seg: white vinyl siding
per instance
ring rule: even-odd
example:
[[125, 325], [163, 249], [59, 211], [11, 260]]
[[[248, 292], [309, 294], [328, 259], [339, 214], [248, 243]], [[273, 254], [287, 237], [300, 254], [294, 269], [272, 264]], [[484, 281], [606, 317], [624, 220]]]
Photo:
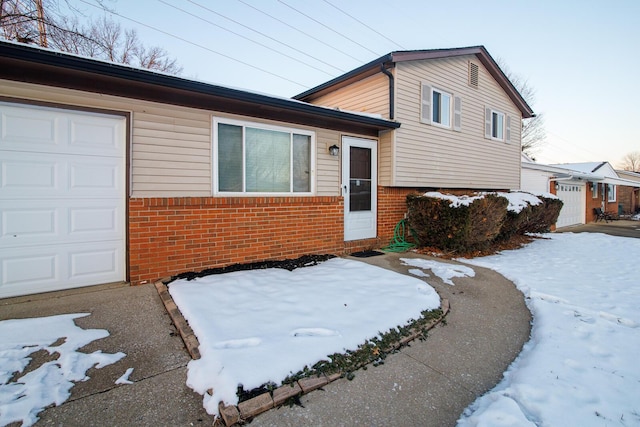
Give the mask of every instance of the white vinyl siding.
[[[381, 169], [381, 182], [390, 182], [393, 186], [451, 188], [503, 189], [518, 189], [520, 185], [520, 147], [518, 143], [508, 144], [497, 144], [493, 141], [485, 139], [485, 105], [491, 105], [513, 118], [510, 122], [509, 135], [512, 141], [520, 141], [520, 112], [483, 66], [479, 66], [479, 88], [473, 88], [468, 85], [468, 61], [476, 56], [465, 56], [438, 60], [401, 62], [396, 64], [396, 120], [403, 124], [396, 132], [393, 153], [395, 160], [392, 176], [386, 178], [387, 169]], [[461, 100], [461, 126], [459, 132], [435, 126], [425, 126], [420, 119], [423, 108], [421, 94], [422, 82], [428, 82], [430, 86], [445, 88]]]
[[[97, 108], [131, 113], [130, 146], [130, 185], [129, 194], [133, 197], [209, 197], [213, 195], [212, 178], [212, 116], [220, 117], [278, 126], [293, 126], [287, 123], [237, 116], [209, 111], [72, 90], [10, 81], [0, 80], [0, 96], [66, 105], [70, 107]], [[339, 158], [329, 156], [328, 147], [335, 144], [341, 146], [342, 132], [305, 126], [292, 125], [316, 134], [316, 196], [340, 196]]]

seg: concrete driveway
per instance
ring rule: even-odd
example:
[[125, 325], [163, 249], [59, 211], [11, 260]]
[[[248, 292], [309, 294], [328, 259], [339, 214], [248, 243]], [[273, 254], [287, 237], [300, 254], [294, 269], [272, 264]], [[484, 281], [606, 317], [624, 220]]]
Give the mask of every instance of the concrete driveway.
[[[497, 383], [529, 337], [531, 318], [522, 295], [510, 281], [490, 270], [474, 267], [476, 277], [455, 279], [456, 286], [450, 286], [433, 276], [426, 279], [452, 305], [445, 326], [437, 326], [426, 341], [414, 341], [411, 345], [388, 357], [385, 364], [356, 372], [354, 381], [340, 379], [301, 397], [303, 406], [282, 407], [257, 416], [252, 424], [268, 426], [413, 425], [440, 427], [454, 425], [462, 410]], [[110, 336], [93, 342], [79, 350], [87, 353], [99, 350], [108, 353], [124, 352], [127, 356], [112, 365], [87, 371], [90, 380], [75, 384], [68, 400], [58, 407], [51, 407], [40, 413], [39, 426], [103, 426], [126, 425], [147, 426], [212, 425], [214, 419], [203, 410], [201, 397], [185, 385], [190, 357], [169, 318], [153, 285], [134, 286], [101, 286], [61, 292], [0, 300], [0, 320], [70, 313], [92, 313], [75, 321], [82, 328], [108, 329]], [[361, 260], [407, 275], [409, 268], [398, 261], [401, 256], [431, 258], [415, 254], [387, 254]], [[134, 368], [131, 385], [113, 384], [128, 368]]]
[[603, 221], [581, 225], [560, 228], [555, 232], [571, 232], [580, 233], [585, 232], [598, 233], [602, 233], [614, 236], [625, 237], [640, 238], [640, 221], [622, 220], [614, 220], [607, 223]]

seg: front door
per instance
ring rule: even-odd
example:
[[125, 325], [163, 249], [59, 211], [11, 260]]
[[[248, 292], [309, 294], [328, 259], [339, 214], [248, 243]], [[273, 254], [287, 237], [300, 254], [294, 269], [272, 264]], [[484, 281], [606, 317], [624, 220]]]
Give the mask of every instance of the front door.
[[364, 239], [376, 237], [377, 187], [377, 141], [350, 137], [343, 137], [342, 144], [342, 191], [344, 198], [344, 206], [345, 210], [344, 219], [345, 241]]

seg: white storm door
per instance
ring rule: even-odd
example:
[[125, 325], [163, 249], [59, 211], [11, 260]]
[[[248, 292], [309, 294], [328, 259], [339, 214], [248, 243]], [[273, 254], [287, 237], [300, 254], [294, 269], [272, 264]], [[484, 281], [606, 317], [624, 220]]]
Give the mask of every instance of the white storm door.
[[342, 137], [342, 191], [344, 198], [344, 221], [345, 241], [374, 238], [377, 234], [377, 141], [350, 137]]
[[125, 138], [126, 121], [125, 117], [20, 104], [0, 103], [0, 298], [86, 286], [125, 280], [125, 199]]

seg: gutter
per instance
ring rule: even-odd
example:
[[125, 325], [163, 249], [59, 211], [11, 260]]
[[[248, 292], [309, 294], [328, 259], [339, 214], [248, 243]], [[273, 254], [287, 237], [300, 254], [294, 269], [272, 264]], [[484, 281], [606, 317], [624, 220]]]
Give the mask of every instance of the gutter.
[[355, 123], [380, 129], [394, 129], [399, 127], [400, 123], [392, 122], [384, 119], [344, 112], [319, 106], [296, 100], [261, 94], [187, 79], [180, 77], [74, 55], [59, 52], [48, 49], [36, 48], [15, 43], [0, 41], [0, 78], [7, 78], [2, 71], [2, 67], [10, 67], [4, 62], [9, 59], [23, 63], [28, 67], [37, 67], [38, 64], [50, 66], [60, 69], [92, 74], [122, 80], [194, 93], [212, 97], [227, 99], [252, 105], [262, 106], [277, 110], [301, 113]]
[[388, 76], [389, 80], [389, 119], [394, 121], [395, 101], [395, 81], [393, 73], [386, 69], [384, 62], [380, 67], [382, 73]]

